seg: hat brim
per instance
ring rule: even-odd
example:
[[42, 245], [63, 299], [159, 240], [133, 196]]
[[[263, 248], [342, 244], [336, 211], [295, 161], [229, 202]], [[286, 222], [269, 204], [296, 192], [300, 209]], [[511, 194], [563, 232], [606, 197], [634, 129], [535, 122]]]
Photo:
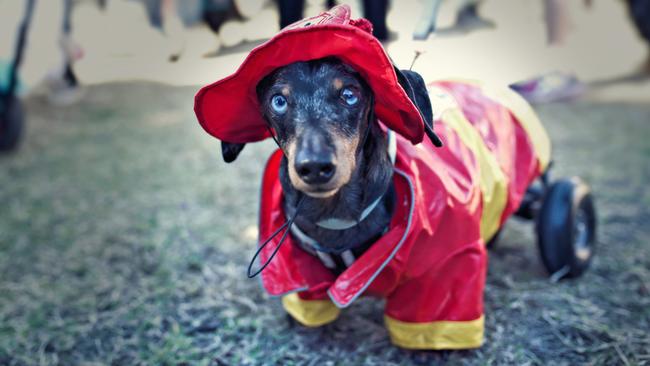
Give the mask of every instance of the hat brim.
[[314, 60], [327, 57], [336, 57], [355, 69], [364, 78], [375, 94], [375, 112], [380, 121], [415, 144], [422, 141], [424, 131], [423, 120], [418, 110], [399, 83], [391, 61], [379, 41], [370, 34], [354, 26], [329, 24], [286, 30], [280, 33], [265, 43], [252, 50], [236, 72], [230, 76], [204, 87], [196, 94], [194, 110], [201, 125], [208, 133], [223, 141], [241, 143], [260, 141], [270, 136], [257, 99], [256, 86], [267, 75], [278, 68], [296, 62]]

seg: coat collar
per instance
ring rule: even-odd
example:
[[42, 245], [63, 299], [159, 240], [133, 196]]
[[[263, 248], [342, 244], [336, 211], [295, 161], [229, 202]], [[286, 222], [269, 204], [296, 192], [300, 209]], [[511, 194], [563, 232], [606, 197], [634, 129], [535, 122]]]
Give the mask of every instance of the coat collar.
[[[408, 175], [399, 169], [399, 158], [393, 176], [396, 194], [396, 209], [387, 232], [378, 240], [348, 268], [337, 277], [316, 257], [305, 252], [290, 235], [273, 260], [261, 275], [263, 287], [272, 295], [281, 295], [292, 292], [319, 289], [324, 290], [338, 307], [345, 307], [349, 305], [366, 290], [383, 269], [391, 265], [391, 261], [404, 244], [411, 229], [415, 197], [412, 184]], [[259, 228], [260, 228], [260, 241], [265, 240], [286, 221], [282, 203], [282, 190], [279, 178], [279, 171], [283, 153], [277, 150], [270, 158], [265, 170], [262, 186]], [[261, 251], [259, 258], [261, 262], [265, 262], [279, 243], [275, 239]]]

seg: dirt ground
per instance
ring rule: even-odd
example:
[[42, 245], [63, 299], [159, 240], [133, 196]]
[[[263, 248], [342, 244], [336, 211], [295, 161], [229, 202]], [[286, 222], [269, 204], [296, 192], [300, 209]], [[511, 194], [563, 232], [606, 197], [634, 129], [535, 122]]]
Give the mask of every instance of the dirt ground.
[[542, 267], [530, 223], [510, 221], [496, 249], [492, 251], [485, 299], [487, 325], [485, 346], [478, 350], [455, 352], [409, 352], [392, 347], [382, 323], [382, 300], [362, 299], [344, 311], [336, 322], [321, 329], [305, 329], [288, 322], [278, 300], [265, 295], [257, 280], [246, 279], [245, 270], [255, 246], [259, 184], [262, 167], [273, 146], [268, 142], [248, 146], [236, 165], [222, 163], [218, 143], [203, 132], [194, 119], [190, 104], [196, 89], [135, 82], [91, 86], [81, 104], [69, 109], [53, 109], [39, 98], [28, 99], [29, 127], [20, 152], [0, 158], [0, 365], [176, 365], [290, 365], [529, 364], [650, 364], [650, 225], [650, 192], [646, 187], [650, 177], [650, 105], [582, 103], [548, 105], [538, 109], [554, 141], [555, 176], [579, 175], [593, 185], [600, 223], [597, 253], [591, 269], [580, 279], [550, 283]]

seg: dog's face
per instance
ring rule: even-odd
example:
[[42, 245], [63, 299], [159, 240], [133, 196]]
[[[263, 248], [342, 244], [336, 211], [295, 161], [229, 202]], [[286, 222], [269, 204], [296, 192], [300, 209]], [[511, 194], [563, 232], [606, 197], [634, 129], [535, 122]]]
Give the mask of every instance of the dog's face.
[[357, 165], [357, 158], [361, 149], [362, 140], [368, 126], [368, 114], [372, 107], [372, 92], [362, 78], [350, 67], [335, 59], [323, 59], [309, 62], [299, 62], [277, 69], [258, 84], [257, 92], [262, 114], [276, 133], [276, 138], [287, 156], [289, 178], [295, 188], [310, 196], [324, 198], [336, 194], [341, 187], [349, 181]]

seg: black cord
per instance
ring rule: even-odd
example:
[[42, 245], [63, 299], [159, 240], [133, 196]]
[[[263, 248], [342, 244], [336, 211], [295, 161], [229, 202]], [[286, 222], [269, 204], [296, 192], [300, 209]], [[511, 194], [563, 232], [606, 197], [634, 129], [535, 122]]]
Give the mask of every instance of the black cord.
[[[299, 200], [294, 215], [286, 222], [281, 226], [267, 239], [260, 245], [250, 262], [247, 271], [248, 278], [252, 278], [258, 275], [266, 268], [277, 253], [284, 242], [290, 230], [290, 228], [298, 214], [299, 209], [304, 199], [303, 195]], [[252, 267], [256, 259], [267, 244], [285, 228], [286, 230], [272, 254], [266, 262], [255, 273], [251, 274]], [[275, 136], [268, 121], [265, 126], [278, 147], [286, 158], [287, 156], [284, 150]]]
[[[301, 205], [304, 200], [304, 196], [301, 196], [297, 204], [295, 212], [293, 216], [279, 228], [267, 239], [260, 245], [255, 254], [251, 260], [249, 264], [247, 272], [248, 278], [252, 278], [256, 276], [262, 272], [270, 263], [281, 247], [290, 231], [291, 226], [295, 220], [298, 215]], [[265, 263], [255, 273], [251, 274], [252, 267], [256, 259], [267, 244], [285, 228], [286, 230], [280, 239], [278, 244], [271, 255]]]

